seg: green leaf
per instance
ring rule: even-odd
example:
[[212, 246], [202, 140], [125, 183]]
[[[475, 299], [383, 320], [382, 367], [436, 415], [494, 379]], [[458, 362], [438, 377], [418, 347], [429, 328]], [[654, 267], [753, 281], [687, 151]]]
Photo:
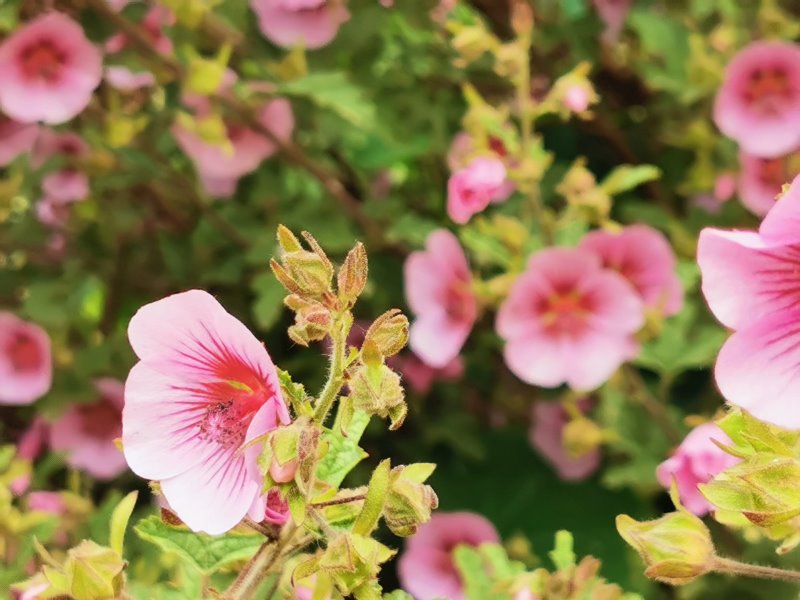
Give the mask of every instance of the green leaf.
[[383, 595], [383, 600], [413, 600], [412, 596], [406, 592], [402, 590], [396, 590], [389, 593]]
[[573, 535], [568, 531], [564, 530], [560, 530], [556, 533], [555, 540], [555, 547], [548, 555], [558, 570], [564, 570], [576, 565], [576, 556], [573, 549]]
[[121, 557], [123, 553], [124, 538], [128, 523], [138, 497], [138, 491], [133, 491], [126, 496], [116, 507], [111, 516], [110, 523], [109, 546]]
[[369, 129], [375, 127], [375, 106], [365, 96], [363, 90], [351, 82], [344, 72], [314, 72], [304, 77], [286, 82], [279, 86], [278, 94], [305, 97], [320, 107], [332, 110], [341, 117], [357, 127], [363, 129]]
[[364, 450], [359, 447], [358, 443], [369, 421], [370, 417], [366, 412], [356, 409], [350, 422], [348, 430], [348, 436], [344, 437], [339, 431], [338, 418], [332, 429], [323, 431], [323, 440], [327, 442], [329, 449], [327, 453], [320, 462], [317, 471], [317, 478], [335, 487], [339, 486], [350, 471], [368, 455]]
[[371, 477], [366, 497], [362, 509], [353, 526], [353, 533], [366, 536], [371, 534], [377, 526], [384, 507], [389, 489], [391, 464], [389, 459], [384, 459], [376, 468]]
[[652, 165], [620, 165], [612, 170], [604, 179], [600, 185], [604, 191], [611, 195], [615, 195], [627, 191], [631, 190], [646, 182], [658, 179], [661, 175], [661, 169]]
[[205, 534], [195, 533], [183, 527], [173, 527], [162, 522], [158, 516], [151, 516], [140, 521], [133, 529], [143, 539], [159, 546], [162, 550], [176, 554], [205, 574], [210, 574], [226, 564], [252, 557], [263, 541], [263, 536], [257, 535], [231, 533], [214, 537]]
[[283, 299], [286, 295], [285, 290], [275, 277], [269, 272], [265, 272], [255, 277], [252, 282], [251, 287], [255, 293], [256, 298], [252, 306], [252, 314], [259, 328], [266, 330], [272, 327], [276, 322], [282, 313], [283, 309]]

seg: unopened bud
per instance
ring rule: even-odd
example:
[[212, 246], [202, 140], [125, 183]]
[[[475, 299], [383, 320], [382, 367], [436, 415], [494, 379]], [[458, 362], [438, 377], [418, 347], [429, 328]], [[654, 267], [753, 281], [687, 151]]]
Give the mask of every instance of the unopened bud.
[[409, 329], [409, 323], [407, 317], [398, 309], [390, 309], [377, 318], [368, 329], [365, 338], [365, 343], [373, 343], [383, 357], [388, 357], [396, 354], [405, 347], [408, 341]]
[[384, 518], [389, 528], [398, 536], [406, 537], [414, 534], [420, 525], [430, 520], [432, 510], [438, 508], [438, 498], [431, 487], [423, 483], [430, 475], [436, 466], [431, 464], [414, 464], [416, 465], [394, 467], [390, 475], [390, 486], [384, 509]]
[[620, 534], [640, 555], [647, 565], [645, 573], [648, 577], [672, 585], [681, 585], [689, 583], [712, 570], [715, 556], [715, 549], [709, 532], [701, 519], [685, 511], [677, 511], [665, 515], [658, 519], [651, 521], [638, 522], [626, 515], [618, 515], [616, 525]]
[[333, 323], [332, 315], [329, 309], [316, 300], [309, 300], [295, 294], [285, 297], [284, 304], [295, 312], [295, 324], [288, 329], [288, 336], [296, 343], [306, 347], [311, 341], [322, 341], [329, 333]]
[[363, 410], [369, 414], [377, 415], [383, 418], [389, 417], [391, 421], [390, 429], [394, 430], [400, 427], [407, 413], [407, 409], [404, 399], [404, 393], [400, 380], [400, 376], [385, 365], [374, 368], [366, 366], [359, 367], [349, 383], [351, 400], [353, 408]]
[[368, 261], [366, 251], [362, 243], [358, 242], [349, 252], [345, 260], [338, 273], [337, 280], [337, 284], [340, 297], [346, 304], [352, 305], [362, 292], [367, 282], [368, 266]]
[[534, 24], [534, 17], [532, 7], [527, 0], [512, 0], [511, 5], [511, 25], [515, 34], [520, 37], [528, 37], [532, 35]]
[[479, 59], [484, 54], [498, 45], [498, 40], [489, 32], [481, 26], [464, 26], [459, 28], [451, 42], [453, 47], [464, 60], [468, 62], [473, 62]]
[[100, 546], [94, 542], [85, 540], [69, 551], [63, 569], [70, 595], [83, 600], [106, 600], [118, 597], [122, 587], [125, 562], [117, 553], [110, 548]]
[[284, 287], [291, 293], [314, 298], [320, 297], [330, 290], [334, 271], [332, 264], [320, 246], [310, 234], [303, 232], [303, 236], [313, 251], [307, 251], [303, 249], [299, 241], [289, 229], [281, 225], [277, 229], [277, 239], [282, 252], [280, 264], [273, 259], [270, 264], [275, 275]]
[[587, 454], [598, 448], [604, 439], [603, 431], [595, 422], [590, 419], [584, 417], [571, 420], [564, 426], [563, 433], [563, 444], [568, 453], [573, 457], [577, 458]]

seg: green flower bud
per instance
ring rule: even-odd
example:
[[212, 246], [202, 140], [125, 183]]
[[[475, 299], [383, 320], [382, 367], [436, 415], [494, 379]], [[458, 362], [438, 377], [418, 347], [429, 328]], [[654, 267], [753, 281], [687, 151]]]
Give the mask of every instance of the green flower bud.
[[407, 317], [398, 309], [390, 309], [377, 318], [369, 328], [366, 334], [364, 344], [373, 342], [383, 357], [388, 357], [396, 354], [405, 347], [408, 341], [409, 329], [409, 323]]
[[390, 472], [390, 486], [384, 509], [384, 520], [393, 533], [399, 536], [406, 537], [414, 534], [418, 526], [430, 520], [432, 510], [438, 508], [438, 498], [433, 489], [423, 483], [428, 478], [435, 468], [434, 464], [416, 464], [396, 467]]
[[299, 241], [289, 229], [281, 225], [277, 231], [277, 237], [281, 252], [281, 263], [271, 259], [270, 265], [276, 277], [288, 291], [301, 297], [318, 298], [331, 291], [331, 287], [334, 270], [332, 263], [314, 238], [308, 232], [303, 232], [303, 237], [312, 249], [311, 251], [304, 250]]
[[383, 418], [389, 417], [391, 421], [390, 429], [394, 430], [401, 426], [407, 411], [404, 399], [404, 393], [400, 380], [400, 376], [385, 365], [378, 366], [362, 366], [358, 368], [349, 383], [351, 400], [353, 408], [363, 410], [369, 414], [379, 416]]
[[346, 304], [351, 306], [362, 292], [367, 282], [368, 268], [368, 261], [366, 251], [362, 243], [358, 242], [349, 252], [337, 275], [337, 286], [341, 300]]
[[126, 565], [125, 561], [112, 549], [100, 546], [90, 540], [85, 540], [68, 552], [63, 568], [68, 588], [68, 594], [79, 600], [109, 600], [118, 597], [123, 585], [123, 571]]

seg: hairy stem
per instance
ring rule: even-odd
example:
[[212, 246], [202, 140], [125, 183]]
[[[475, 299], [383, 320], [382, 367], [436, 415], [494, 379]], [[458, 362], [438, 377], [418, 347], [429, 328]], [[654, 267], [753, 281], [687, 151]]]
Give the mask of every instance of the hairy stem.
[[334, 499], [327, 501], [318, 502], [311, 504], [315, 508], [325, 508], [323, 507], [338, 505], [365, 500], [367, 494], [358, 494], [352, 496]]
[[715, 557], [713, 561], [712, 568], [715, 572], [734, 575], [765, 579], [784, 581], [794, 583], [800, 583], [800, 571], [787, 570], [779, 568], [752, 564], [740, 562], [732, 559], [721, 557]]
[[222, 597], [223, 600], [244, 600], [252, 597], [253, 594], [266, 576], [269, 569], [276, 559], [279, 552], [279, 547], [273, 542], [269, 541], [264, 543], [253, 557], [246, 565]]
[[319, 395], [314, 415], [315, 421], [322, 424], [325, 420], [344, 384], [346, 341], [351, 327], [347, 324], [352, 322], [348, 312], [337, 316], [330, 334], [332, 344], [330, 368], [327, 381]]

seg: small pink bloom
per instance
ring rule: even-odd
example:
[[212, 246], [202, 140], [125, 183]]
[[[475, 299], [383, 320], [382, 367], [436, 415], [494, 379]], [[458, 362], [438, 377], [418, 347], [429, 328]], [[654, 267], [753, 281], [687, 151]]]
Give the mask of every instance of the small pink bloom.
[[402, 373], [403, 381], [413, 391], [423, 395], [428, 393], [435, 381], [456, 381], [462, 377], [464, 372], [464, 362], [460, 356], [456, 357], [441, 368], [434, 368], [428, 365], [413, 353], [409, 353], [400, 357], [396, 368]]
[[617, 272], [627, 279], [640, 295], [646, 306], [656, 309], [668, 316], [678, 313], [683, 305], [683, 289], [676, 273], [676, 258], [669, 243], [661, 233], [646, 225], [634, 225], [625, 228], [619, 233], [599, 230], [586, 234], [580, 244], [580, 248], [593, 253], [600, 258], [603, 267]]
[[729, 403], [742, 407], [759, 419], [788, 428], [800, 428], [800, 411], [796, 400], [800, 395], [800, 346], [796, 343], [800, 329], [800, 287], [797, 275], [800, 270], [800, 176], [768, 212], [757, 231], [726, 231], [708, 228], [701, 231], [698, 247], [698, 262], [702, 276], [702, 289], [710, 308], [719, 321], [734, 332], [721, 349], [716, 366], [716, 379], [720, 390]]
[[0, 115], [0, 167], [7, 166], [19, 156], [31, 151], [38, 134], [38, 126], [24, 123], [19, 123]]
[[153, 74], [147, 71], [139, 72], [134, 72], [128, 68], [123, 66], [110, 66], [105, 68], [105, 80], [114, 88], [120, 91], [127, 92], [134, 91], [138, 89], [151, 87], [156, 84], [156, 80]]
[[472, 290], [472, 279], [467, 259], [456, 237], [447, 230], [436, 230], [428, 236], [425, 251], [412, 252], [404, 266], [405, 293], [408, 305], [416, 317], [410, 328], [410, 348], [424, 362], [433, 368], [443, 368], [458, 356], [476, 320], [478, 311], [477, 300]]
[[498, 333], [506, 342], [504, 354], [508, 368], [524, 382], [545, 387], [555, 387], [565, 383], [575, 390], [591, 390], [604, 383], [621, 364], [635, 355], [638, 347], [631, 336], [643, 325], [643, 303], [633, 287], [619, 274], [602, 268], [598, 257], [584, 250], [567, 248], [550, 248], [539, 252], [531, 258], [526, 271], [517, 280], [499, 311], [496, 324]]
[[276, 370], [265, 348], [244, 325], [231, 315], [207, 292], [193, 290], [171, 296], [142, 307], [131, 320], [128, 331], [130, 343], [140, 360], [130, 372], [125, 387], [125, 407], [123, 413], [123, 445], [125, 457], [131, 469], [141, 477], [160, 481], [162, 493], [178, 517], [193, 530], [219, 534], [231, 529], [247, 514], [257, 521], [264, 519], [265, 503], [260, 491], [262, 482], [260, 475], [247, 468], [259, 448], [253, 444], [242, 454], [240, 447], [289, 421], [288, 410], [282, 398]]
[[657, 469], [658, 480], [667, 490], [671, 486], [673, 478], [676, 480], [681, 503], [691, 512], [699, 516], [707, 514], [713, 507], [696, 486], [710, 482], [716, 475], [738, 463], [739, 459], [723, 451], [712, 440], [728, 445], [733, 445], [730, 439], [715, 423], [706, 423], [695, 428], [689, 433], [670, 458], [661, 463]]
[[74, 169], [66, 168], [47, 174], [42, 180], [42, 190], [47, 198], [60, 203], [67, 203], [79, 201], [86, 199], [89, 195], [89, 184], [88, 177], [82, 172]]
[[[171, 40], [164, 32], [164, 28], [174, 25], [176, 16], [167, 8], [162, 6], [153, 6], [145, 15], [139, 24], [141, 29], [147, 36], [153, 48], [162, 55], [167, 55], [173, 53], [173, 45]], [[127, 34], [120, 32], [110, 37], [105, 44], [105, 50], [110, 54], [118, 53], [129, 45], [129, 40]]]
[[782, 42], [754, 42], [739, 52], [726, 67], [724, 81], [716, 96], [713, 116], [718, 127], [724, 134], [738, 142], [744, 152], [767, 158], [777, 157], [793, 150], [800, 144], [800, 45]]
[[[171, 130], [182, 150], [191, 158], [209, 194], [225, 197], [232, 195], [237, 179], [255, 170], [261, 162], [275, 153], [277, 149], [275, 144], [257, 132], [244, 126], [231, 124], [227, 128], [228, 140], [232, 146], [228, 148], [207, 142], [194, 133], [176, 124]], [[259, 121], [281, 140], [290, 139], [294, 126], [294, 119], [290, 103], [284, 99], [276, 99], [265, 104], [259, 112]]]
[[[600, 452], [596, 449], [577, 457], [571, 455], [564, 446], [563, 430], [570, 420], [568, 415], [560, 403], [556, 402], [536, 402], [533, 407], [533, 421], [529, 436], [530, 441], [533, 446], [555, 469], [560, 478], [567, 481], [579, 481], [588, 477], [597, 470], [600, 463]], [[589, 409], [590, 403], [585, 400], [580, 403], [579, 407], [584, 412]]]
[[350, 14], [342, 0], [250, 0], [251, 9], [255, 12], [262, 34], [276, 45], [287, 47], [301, 45], [309, 49], [318, 49], [330, 43], [335, 37], [341, 25], [350, 19]]
[[290, 513], [288, 504], [277, 488], [271, 488], [268, 493], [265, 500], [265, 508], [263, 520], [278, 526], [284, 525], [290, 519]]
[[43, 451], [47, 442], [48, 434], [48, 423], [42, 418], [37, 416], [20, 438], [17, 445], [17, 457], [30, 461], [35, 460]]
[[452, 174], [448, 182], [447, 212], [451, 219], [459, 224], [466, 224], [473, 215], [483, 211], [492, 202], [506, 193], [506, 169], [502, 162], [496, 159], [476, 158], [467, 167]]
[[39, 491], [28, 494], [26, 498], [28, 508], [33, 511], [49, 513], [55, 515], [62, 515], [66, 512], [67, 508], [66, 504], [62, 495], [58, 492]]
[[795, 151], [786, 155], [774, 158], [761, 158], [740, 152], [741, 174], [739, 180], [739, 191], [742, 204], [753, 213], [759, 216], [764, 216], [775, 203], [776, 198], [781, 191], [783, 185], [791, 181], [796, 175], [800, 174], [800, 151]]
[[465, 600], [462, 581], [454, 563], [453, 550], [460, 545], [477, 546], [483, 543], [500, 543], [500, 538], [494, 526], [483, 516], [467, 512], [438, 512], [432, 515], [430, 521], [420, 526], [416, 534], [407, 539], [404, 551], [398, 562], [398, 575], [402, 588], [414, 596], [415, 600], [433, 600], [437, 598], [446, 598], [450, 600]]
[[66, 15], [56, 12], [49, 12], [22, 26], [0, 45], [0, 106], [5, 114], [18, 121], [26, 123], [41, 121], [52, 124], [63, 123], [73, 118], [87, 106], [94, 90], [99, 85], [102, 74], [102, 61], [100, 52], [85, 36], [81, 26]]
[[592, 0], [595, 9], [606, 27], [603, 33], [603, 39], [610, 43], [616, 42], [625, 24], [632, 0]]
[[26, 322], [7, 312], [0, 312], [0, 405], [26, 405], [32, 403], [49, 391], [52, 380], [52, 365], [50, 339], [46, 332], [35, 324]]
[[586, 86], [574, 84], [566, 88], [563, 98], [564, 105], [573, 113], [581, 113], [587, 110], [591, 102], [591, 98]]
[[43, 128], [34, 145], [31, 157], [31, 165], [35, 168], [40, 168], [51, 158], [55, 156], [61, 155], [70, 159], [74, 159], [87, 155], [90, 151], [89, 145], [77, 134], [73, 132], [58, 132], [48, 128]]
[[50, 446], [54, 451], [65, 453], [67, 462], [71, 467], [85, 471], [96, 478], [105, 480], [114, 478], [126, 470], [126, 463], [123, 455], [116, 446], [115, 441], [122, 434], [121, 413], [124, 401], [124, 385], [115, 379], [105, 378], [97, 381], [95, 385], [99, 397], [95, 402], [70, 406], [64, 414], [50, 426]]

